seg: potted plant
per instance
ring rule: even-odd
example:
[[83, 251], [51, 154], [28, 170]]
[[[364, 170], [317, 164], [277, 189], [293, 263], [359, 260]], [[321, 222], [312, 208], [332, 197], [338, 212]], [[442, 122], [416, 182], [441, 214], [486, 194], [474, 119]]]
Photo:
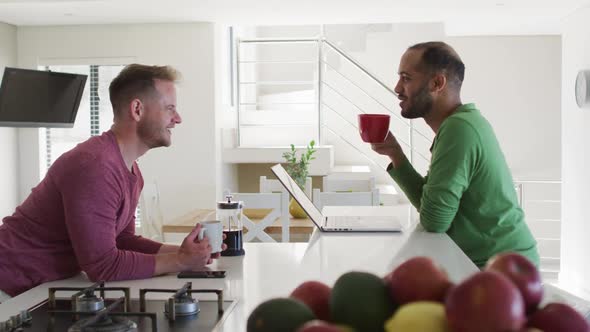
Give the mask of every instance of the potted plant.
[[[305, 191], [305, 185], [309, 172], [309, 165], [310, 161], [316, 158], [312, 156], [316, 151], [315, 147], [315, 142], [313, 139], [307, 147], [305, 151], [301, 154], [301, 158], [297, 160], [295, 145], [291, 144], [291, 151], [283, 153], [283, 156], [287, 162], [285, 168], [287, 172], [294, 180], [301, 189]], [[293, 198], [291, 198], [289, 209], [290, 214], [295, 218], [305, 218], [306, 216], [305, 212]]]

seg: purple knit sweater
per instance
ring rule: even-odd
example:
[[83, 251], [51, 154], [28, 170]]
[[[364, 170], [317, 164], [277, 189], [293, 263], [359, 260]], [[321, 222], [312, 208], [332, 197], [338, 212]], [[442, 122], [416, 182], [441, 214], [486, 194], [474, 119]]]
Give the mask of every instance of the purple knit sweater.
[[131, 173], [126, 167], [113, 132], [108, 131], [99, 136], [93, 137], [64, 154], [51, 166], [44, 179], [34, 188], [28, 198], [18, 207], [13, 215], [5, 218], [0, 228], [0, 289], [10, 295], [15, 296], [41, 283], [70, 277], [84, 270], [91, 280], [116, 280], [135, 279], [151, 277], [155, 269], [155, 255], [162, 244], [135, 235], [135, 211], [143, 184], [143, 179], [136, 162]]

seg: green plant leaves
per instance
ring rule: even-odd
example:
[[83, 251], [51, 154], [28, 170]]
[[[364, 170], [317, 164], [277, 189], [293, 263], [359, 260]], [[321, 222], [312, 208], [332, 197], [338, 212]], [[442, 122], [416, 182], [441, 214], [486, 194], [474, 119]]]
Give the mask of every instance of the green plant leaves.
[[308, 170], [310, 161], [316, 159], [312, 155], [317, 151], [315, 148], [315, 142], [313, 139], [308, 145], [305, 152], [301, 154], [301, 158], [298, 162], [297, 159], [295, 146], [291, 143], [291, 151], [283, 153], [283, 157], [289, 165], [286, 165], [286, 170], [288, 173], [295, 181], [301, 189], [304, 189], [307, 176], [308, 176]]

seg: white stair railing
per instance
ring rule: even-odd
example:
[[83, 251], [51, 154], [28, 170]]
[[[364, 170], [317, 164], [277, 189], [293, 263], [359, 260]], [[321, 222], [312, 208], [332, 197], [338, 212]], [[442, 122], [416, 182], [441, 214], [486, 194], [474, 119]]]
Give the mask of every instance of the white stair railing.
[[521, 206], [525, 214], [525, 219], [537, 242], [539, 252], [541, 259], [541, 263], [540, 267], [542, 275], [548, 281], [556, 281], [560, 267], [560, 249], [561, 227], [561, 181], [553, 180], [514, 180], [515, 185]]
[[320, 128], [318, 86], [319, 63], [318, 58], [319, 40], [315, 38], [305, 38], [301, 39], [257, 39], [237, 40], [237, 142], [238, 147], [258, 147], [298, 145], [306, 145], [312, 140], [320, 142]]
[[[340, 112], [326, 100], [326, 95], [330, 94], [354, 109], [354, 115], [364, 113], [387, 113], [394, 119], [391, 130], [407, 150], [410, 161], [414, 161], [416, 157], [427, 163], [429, 159], [429, 150], [422, 151], [415, 146], [414, 141], [417, 136], [429, 142], [432, 138], [416, 129], [411, 120], [404, 119], [385, 102], [348, 73], [342, 72], [334, 62], [347, 63], [357, 77], [378, 87], [385, 91], [385, 97], [392, 101], [396, 100], [396, 93], [389, 87], [352, 57], [331, 42], [323, 38], [303, 38], [299, 39], [243, 39], [237, 41], [237, 80], [238, 88], [237, 135], [239, 147], [262, 147], [293, 144], [298, 145], [305, 145], [313, 139], [321, 145], [326, 143], [326, 133], [359, 152], [361, 156], [377, 166], [379, 157], [370, 151], [367, 144], [361, 143], [357, 136], [348, 137], [347, 133], [359, 131], [356, 121]], [[346, 128], [338, 128], [327, 119], [326, 112], [336, 116], [346, 124]], [[374, 105], [373, 109], [367, 110], [368, 103]], [[354, 100], [353, 96], [360, 96], [363, 100]], [[337, 85], [346, 85], [345, 91]]]

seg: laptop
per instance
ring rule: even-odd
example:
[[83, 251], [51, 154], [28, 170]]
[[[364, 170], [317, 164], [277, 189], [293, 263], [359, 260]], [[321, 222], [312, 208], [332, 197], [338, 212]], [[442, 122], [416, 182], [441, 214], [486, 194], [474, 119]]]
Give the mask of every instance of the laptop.
[[376, 206], [327, 206], [323, 208], [321, 213], [317, 208], [281, 165], [278, 164], [270, 168], [277, 178], [304, 210], [312, 221], [320, 231], [327, 232], [402, 232], [402, 223], [400, 217], [395, 215], [395, 208]]

